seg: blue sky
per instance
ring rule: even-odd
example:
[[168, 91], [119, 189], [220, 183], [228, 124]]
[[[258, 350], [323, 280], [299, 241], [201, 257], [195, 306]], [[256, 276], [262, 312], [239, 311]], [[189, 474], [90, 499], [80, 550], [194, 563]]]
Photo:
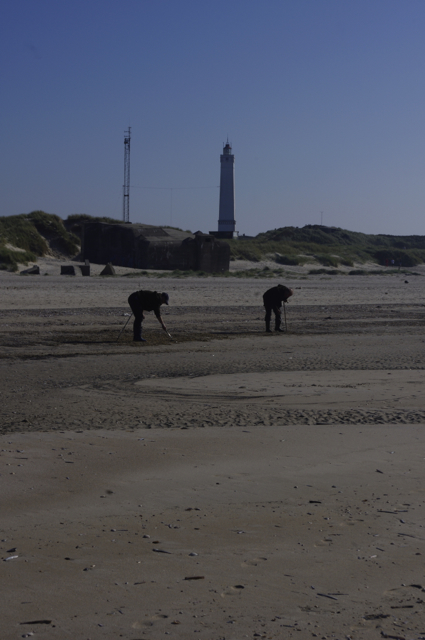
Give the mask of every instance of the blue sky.
[[11, 215], [39, 209], [65, 217], [76, 212], [122, 219], [124, 132], [132, 126], [130, 221], [169, 225], [197, 231], [216, 230], [218, 217], [220, 154], [228, 136], [235, 155], [236, 229], [250, 235], [287, 225], [323, 224], [367, 233], [424, 234], [425, 174], [425, 1], [419, 0], [158, 0], [4, 0], [0, 25], [1, 120], [0, 129], [0, 215]]

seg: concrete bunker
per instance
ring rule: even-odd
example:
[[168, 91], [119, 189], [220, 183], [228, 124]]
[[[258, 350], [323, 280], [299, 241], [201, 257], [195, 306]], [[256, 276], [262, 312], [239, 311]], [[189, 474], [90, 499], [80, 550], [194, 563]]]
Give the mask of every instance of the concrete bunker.
[[193, 234], [176, 229], [166, 228], [143, 224], [114, 224], [99, 222], [85, 222], [82, 231], [82, 258], [92, 263], [105, 264], [109, 262], [116, 266], [144, 269], [173, 270], [192, 270], [213, 273], [228, 271], [230, 262], [230, 248], [227, 243], [219, 240], [213, 236], [199, 231]]

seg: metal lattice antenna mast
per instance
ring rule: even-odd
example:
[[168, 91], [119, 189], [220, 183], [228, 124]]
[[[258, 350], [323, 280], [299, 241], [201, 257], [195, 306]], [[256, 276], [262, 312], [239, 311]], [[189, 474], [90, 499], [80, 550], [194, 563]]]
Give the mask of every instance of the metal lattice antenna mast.
[[130, 147], [131, 131], [131, 127], [125, 132], [124, 143], [124, 174], [123, 197], [123, 222], [129, 223], [129, 212], [130, 190]]

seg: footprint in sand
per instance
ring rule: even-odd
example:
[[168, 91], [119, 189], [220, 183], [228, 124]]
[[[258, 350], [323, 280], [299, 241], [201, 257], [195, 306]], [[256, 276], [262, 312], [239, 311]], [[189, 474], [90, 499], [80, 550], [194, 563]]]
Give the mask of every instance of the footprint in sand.
[[159, 615], [154, 615], [149, 617], [147, 620], [141, 621], [135, 621], [131, 626], [132, 629], [141, 629], [144, 627], [152, 627], [156, 621], [168, 618], [168, 616], [164, 614], [157, 614]]
[[259, 557], [249, 560], [247, 560], [241, 563], [242, 568], [243, 567], [250, 566], [257, 566], [268, 559], [264, 557]]
[[221, 594], [221, 597], [232, 596], [240, 595], [245, 587], [242, 585], [236, 585], [234, 586], [230, 586], [225, 589]]
[[318, 547], [329, 546], [333, 541], [333, 540], [329, 538], [325, 538], [316, 543], [314, 543], [314, 547]]

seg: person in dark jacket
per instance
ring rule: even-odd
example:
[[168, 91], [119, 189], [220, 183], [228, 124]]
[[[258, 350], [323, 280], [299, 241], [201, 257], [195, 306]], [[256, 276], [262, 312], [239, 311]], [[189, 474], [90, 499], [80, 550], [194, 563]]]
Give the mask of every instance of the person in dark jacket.
[[149, 291], [141, 290], [133, 293], [128, 297], [128, 302], [134, 315], [133, 332], [133, 341], [146, 342], [146, 341], [142, 336], [142, 322], [145, 318], [143, 311], [154, 311], [154, 313], [161, 325], [163, 330], [167, 332], [167, 329], [162, 319], [160, 311], [160, 306], [164, 304], [168, 305], [169, 301], [169, 297], [167, 293], [159, 293], [155, 291]]
[[286, 303], [289, 297], [293, 295], [293, 290], [283, 285], [280, 284], [266, 291], [263, 296], [264, 305], [266, 312], [265, 318], [266, 328], [266, 332], [271, 332], [270, 325], [272, 310], [275, 315], [275, 331], [280, 332], [284, 331], [280, 328], [281, 322], [281, 310], [282, 302]]

